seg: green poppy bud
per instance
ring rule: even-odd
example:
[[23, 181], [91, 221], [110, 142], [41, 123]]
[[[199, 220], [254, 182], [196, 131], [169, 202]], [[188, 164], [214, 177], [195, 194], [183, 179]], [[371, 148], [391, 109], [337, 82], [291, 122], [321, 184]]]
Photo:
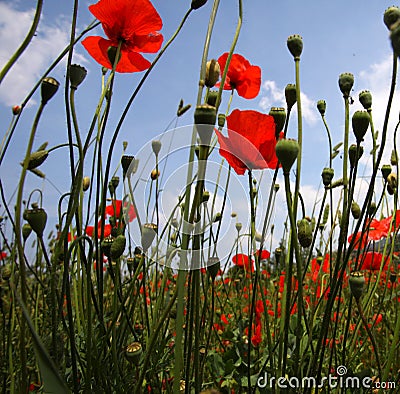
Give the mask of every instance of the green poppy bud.
[[391, 153], [391, 157], [390, 162], [391, 160], [391, 165], [396, 166], [398, 162], [398, 158], [396, 150], [393, 149]]
[[59, 86], [59, 82], [55, 79], [51, 77], [47, 77], [42, 80], [41, 87], [41, 97], [42, 105], [46, 105], [49, 100], [54, 96], [57, 91]]
[[319, 100], [317, 103], [317, 108], [319, 112], [322, 116], [325, 114], [326, 108], [326, 104], [325, 100]]
[[353, 296], [354, 296], [356, 300], [359, 300], [363, 293], [364, 292], [365, 278], [363, 273], [359, 271], [354, 271], [350, 273], [349, 280], [350, 289]]
[[207, 263], [207, 271], [213, 281], [214, 281], [220, 269], [220, 261], [218, 257], [210, 257]]
[[207, 96], [207, 100], [206, 103], [211, 106], [214, 107], [216, 106], [216, 104], [218, 96], [218, 91], [209, 91]]
[[110, 255], [113, 260], [115, 260], [122, 256], [123, 253], [125, 249], [126, 243], [126, 237], [123, 235], [118, 235], [114, 240], [111, 245], [110, 250]]
[[312, 230], [310, 224], [308, 220], [304, 218], [297, 223], [298, 231], [298, 238], [300, 245], [304, 248], [306, 248], [310, 246], [312, 242]]
[[361, 215], [361, 211], [360, 207], [357, 202], [353, 201], [351, 205], [351, 213], [354, 219], [359, 219]]
[[160, 140], [159, 140], [153, 140], [152, 143], [152, 148], [153, 152], [157, 157], [160, 151], [162, 146], [162, 144]]
[[372, 217], [376, 214], [377, 208], [376, 204], [375, 202], [371, 202], [371, 203], [368, 210], [368, 214], [371, 218]]
[[183, 107], [178, 109], [177, 114], [178, 117], [182, 116], [185, 113], [191, 108], [191, 104], [188, 104]]
[[191, 9], [195, 10], [201, 7], [207, 3], [207, 0], [192, 0], [191, 5]]
[[273, 117], [274, 118], [275, 126], [275, 134], [277, 139], [279, 138], [279, 134], [284, 128], [285, 123], [286, 119], [286, 112], [284, 108], [272, 107], [270, 111], [269, 110], [269, 115]]
[[22, 227], [22, 234], [24, 242], [26, 242], [27, 238], [28, 238], [32, 231], [32, 228], [30, 224], [29, 223], [25, 223]]
[[216, 108], [207, 104], [203, 105], [197, 106], [194, 114], [194, 119], [196, 127], [197, 132], [200, 138], [201, 143], [204, 145], [209, 145], [213, 133], [214, 127], [216, 120]]
[[369, 126], [370, 122], [370, 116], [368, 112], [366, 111], [357, 111], [353, 114], [352, 121], [353, 132], [356, 138], [357, 142], [361, 142], [363, 139]]
[[387, 178], [387, 187], [389, 188], [394, 192], [395, 189], [397, 189], [397, 175], [394, 173], [390, 173]]
[[158, 226], [156, 224], [152, 223], [147, 223], [142, 226], [142, 233], [141, 237], [142, 247], [144, 254], [148, 250], [152, 243], [156, 235], [158, 230]]
[[287, 46], [290, 52], [295, 59], [299, 59], [303, 49], [303, 41], [301, 36], [297, 34], [296, 34], [289, 36], [287, 40]]
[[83, 191], [87, 191], [89, 189], [90, 185], [90, 177], [86, 176], [85, 176], [82, 181], [82, 187]]
[[71, 87], [71, 89], [75, 89], [76, 90], [79, 85], [83, 82], [86, 77], [87, 73], [87, 70], [83, 67], [79, 65], [75, 64], [74, 64], [70, 66], [69, 71], [69, 76]]
[[349, 96], [351, 91], [354, 84], [354, 75], [350, 73], [341, 73], [339, 77], [339, 87], [344, 97], [348, 97]]
[[294, 163], [297, 158], [299, 151], [299, 146], [297, 141], [292, 139], [282, 139], [277, 142], [275, 149], [277, 157], [283, 168], [284, 174], [289, 174], [290, 170]]
[[[38, 150], [40, 151], [33, 152], [30, 156], [28, 161], [28, 165], [27, 170], [32, 170], [38, 167], [47, 159], [49, 152], [46, 150]], [[25, 163], [21, 163], [22, 167]]]
[[353, 144], [349, 147], [349, 149], [348, 154], [351, 167], [354, 168], [359, 159], [362, 157], [364, 150], [364, 149], [360, 144], [358, 147], [358, 155], [357, 152], [357, 145]]
[[387, 179], [389, 175], [392, 171], [392, 169], [391, 165], [386, 164], [382, 166], [381, 169], [382, 176], [384, 180], [388, 180]]
[[47, 215], [44, 209], [42, 208], [34, 208], [32, 209], [28, 209], [24, 211], [24, 217], [27, 221], [31, 227], [33, 231], [37, 234], [38, 237], [42, 237], [46, 225], [47, 219]]
[[288, 84], [285, 88], [285, 97], [288, 111], [290, 109], [291, 109], [296, 102], [297, 101], [296, 94], [296, 86], [293, 84]]
[[218, 115], [218, 127], [223, 128], [225, 124], [226, 117], [225, 114], [221, 114], [223, 113], [219, 114]]
[[205, 85], [209, 88], [211, 88], [216, 84], [219, 79], [220, 73], [220, 66], [217, 60], [213, 59], [209, 61], [208, 61], [206, 65]]
[[321, 175], [324, 186], [329, 186], [334, 176], [334, 169], [332, 168], [324, 168]]
[[138, 342], [134, 342], [130, 344], [125, 348], [125, 357], [130, 363], [134, 364], [138, 364], [138, 363], [143, 352], [142, 347], [142, 345]]
[[396, 26], [392, 31], [390, 35], [391, 42], [393, 50], [396, 56], [399, 56], [400, 54], [400, 24], [395, 23], [397, 24], [393, 25]]
[[388, 29], [388, 30], [392, 30], [393, 25], [397, 23], [400, 19], [400, 8], [395, 6], [391, 6], [385, 10], [383, 19], [385, 24]]
[[359, 100], [362, 105], [364, 108], [364, 109], [368, 111], [371, 110], [372, 104], [372, 96], [371, 92], [367, 90], [363, 90], [359, 95]]
[[210, 198], [210, 194], [209, 191], [205, 190], [202, 195], [202, 201], [203, 203], [208, 202], [209, 198]]

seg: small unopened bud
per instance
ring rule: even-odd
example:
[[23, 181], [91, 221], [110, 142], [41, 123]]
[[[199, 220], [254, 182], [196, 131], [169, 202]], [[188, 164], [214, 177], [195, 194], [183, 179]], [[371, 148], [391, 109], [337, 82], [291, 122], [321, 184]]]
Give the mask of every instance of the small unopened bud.
[[275, 149], [277, 157], [283, 168], [284, 174], [289, 174], [290, 170], [294, 163], [297, 158], [299, 151], [299, 145], [297, 141], [292, 139], [282, 139], [277, 142]]
[[274, 118], [275, 126], [275, 135], [278, 140], [279, 134], [284, 128], [285, 123], [286, 119], [286, 112], [284, 108], [272, 107], [270, 111], [269, 110], [269, 115], [273, 117]]
[[386, 164], [381, 167], [381, 171], [383, 179], [386, 181], [389, 175], [392, 171], [392, 169], [391, 165]]
[[[349, 149], [348, 154], [351, 167], [354, 168], [359, 159], [362, 157], [364, 150], [363, 146], [359, 145], [357, 149], [357, 145], [353, 144], [349, 147]], [[357, 150], [358, 148], [358, 152], [357, 154]]]
[[151, 178], [153, 181], [157, 179], [160, 175], [160, 171], [155, 169], [154, 168], [151, 172]]
[[287, 46], [290, 52], [295, 59], [299, 58], [302, 52], [303, 48], [303, 41], [301, 36], [297, 34], [288, 37], [287, 42]]
[[377, 208], [376, 204], [375, 202], [371, 202], [371, 203], [368, 210], [368, 214], [371, 218], [372, 217], [376, 214]]
[[220, 66], [217, 60], [213, 59], [209, 61], [208, 61], [206, 65], [205, 86], [209, 87], [207, 88], [212, 88], [216, 83], [219, 79], [220, 71]]
[[22, 234], [24, 242], [26, 242], [27, 239], [30, 235], [32, 231], [32, 228], [30, 224], [29, 223], [25, 223], [22, 228]]
[[12, 107], [12, 111], [13, 115], [17, 115], [20, 114], [21, 110], [21, 106], [17, 105], [15, 105]]
[[397, 188], [397, 175], [394, 173], [390, 173], [387, 178], [388, 185], [386, 186], [390, 187], [393, 191]]
[[391, 153], [391, 157], [390, 161], [393, 166], [397, 165], [398, 161], [398, 156], [396, 150], [393, 149]]
[[213, 222], [215, 223], [221, 221], [222, 217], [222, 214], [219, 212], [218, 212], [214, 215]]
[[152, 143], [152, 148], [153, 152], [157, 157], [161, 149], [162, 144], [160, 140], [153, 140]]
[[195, 10], [201, 7], [207, 3], [207, 0], [192, 0], [191, 5], [191, 9]]
[[312, 230], [310, 224], [308, 220], [304, 218], [297, 223], [298, 229], [298, 238], [300, 245], [304, 248], [306, 248], [310, 246], [312, 242]]
[[366, 90], [365, 90], [359, 93], [359, 100], [362, 105], [364, 108], [364, 109], [368, 111], [371, 110], [372, 104], [372, 95], [370, 91]]
[[277, 183], [275, 183], [274, 186], [274, 191], [276, 192], [280, 189], [280, 185]]
[[334, 169], [332, 168], [324, 168], [321, 175], [324, 186], [329, 186], [334, 176]]
[[288, 84], [285, 88], [285, 96], [287, 108], [288, 110], [291, 109], [296, 102], [297, 101], [296, 94], [296, 86], [293, 84]]
[[111, 182], [114, 188], [114, 190], [117, 189], [117, 188], [119, 184], [120, 178], [118, 176], [114, 176], [111, 178]]
[[235, 227], [238, 233], [241, 231], [242, 227], [242, 223], [238, 222], [235, 224]]
[[394, 24], [395, 25], [400, 19], [400, 8], [395, 6], [391, 6], [385, 10], [383, 19], [385, 24], [388, 29], [388, 30], [392, 30]]
[[[32, 170], [38, 167], [47, 159], [48, 155], [49, 154], [47, 150], [41, 150], [39, 151], [33, 152], [30, 156], [28, 160], [28, 164], [27, 168], [28, 170]], [[25, 163], [21, 163], [22, 167]]]
[[183, 107], [178, 109], [177, 112], [177, 116], [179, 117], [183, 115], [185, 113], [191, 108], [191, 104], [188, 104]]
[[70, 81], [71, 89], [77, 89], [78, 86], [83, 82], [86, 77], [87, 73], [87, 70], [83, 67], [79, 65], [75, 64], [74, 64], [70, 66], [69, 71], [69, 77]]
[[325, 115], [326, 109], [326, 101], [324, 100], [319, 100], [317, 103], [317, 108], [319, 112], [322, 116]]
[[218, 114], [218, 126], [221, 128], [223, 128], [225, 124], [226, 117], [225, 114]]
[[41, 87], [41, 97], [42, 105], [46, 105], [49, 100], [54, 96], [57, 91], [59, 87], [59, 82], [55, 79], [51, 77], [47, 77], [42, 80]]
[[351, 205], [351, 213], [354, 219], [359, 219], [361, 215], [361, 211], [360, 207], [357, 202], [353, 201]]
[[359, 300], [363, 293], [364, 289], [365, 282], [365, 278], [363, 273], [359, 271], [355, 271], [350, 273], [349, 280], [350, 289], [352, 294], [355, 298], [357, 300]]
[[87, 191], [89, 189], [90, 185], [90, 177], [86, 176], [85, 176], [82, 181], [82, 187], [83, 191]]
[[354, 84], [354, 75], [350, 73], [341, 73], [339, 77], [339, 87], [344, 97], [349, 97], [351, 91]]
[[208, 201], [210, 197], [210, 193], [208, 191], [204, 191], [202, 195], [202, 202], [204, 203], [208, 202]]
[[357, 142], [361, 142], [363, 139], [366, 133], [370, 123], [370, 116], [368, 112], [366, 111], [357, 111], [353, 114], [352, 121], [353, 132], [356, 138]]

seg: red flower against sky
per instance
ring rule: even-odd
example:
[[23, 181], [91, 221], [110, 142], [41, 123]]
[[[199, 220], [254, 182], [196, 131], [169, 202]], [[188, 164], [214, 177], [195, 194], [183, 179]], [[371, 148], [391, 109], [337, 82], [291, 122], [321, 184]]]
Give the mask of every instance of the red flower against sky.
[[254, 271], [253, 260], [248, 258], [250, 257], [249, 256], [245, 254], [238, 254], [234, 256], [233, 255], [232, 260], [233, 264], [238, 265], [236, 266], [242, 267], [247, 271]]
[[[244, 98], [249, 99], [255, 98], [259, 94], [261, 83], [261, 68], [250, 64], [249, 61], [239, 54], [233, 54], [229, 66], [224, 86], [224, 90], [231, 90], [236, 89], [239, 95]], [[224, 53], [218, 60], [220, 66], [221, 74], [222, 76], [228, 56], [228, 53]]]
[[121, 57], [115, 70], [122, 73], [143, 71], [149, 68], [151, 63], [139, 53], [156, 53], [160, 48], [163, 41], [163, 36], [158, 32], [162, 27], [162, 21], [159, 15], [149, 0], [100, 0], [99, 2], [89, 7], [90, 12], [101, 22], [105, 33], [108, 39], [97, 36], [90, 36], [83, 40], [82, 43], [91, 56], [100, 64], [108, 69], [112, 69], [112, 65], [108, 57], [107, 51], [110, 46], [117, 47], [121, 41]]
[[124, 207], [121, 214], [122, 201], [120, 200], [114, 200], [111, 204], [106, 206], [105, 211], [106, 215], [112, 216], [118, 219], [120, 218], [122, 214], [127, 215], [128, 218], [129, 216], [129, 222], [132, 222], [136, 217], [136, 213], [133, 205], [126, 202], [124, 202]]
[[253, 110], [249, 110], [243, 111], [236, 109], [227, 117], [228, 138], [219, 131], [215, 130], [217, 135], [220, 147], [219, 152], [228, 162], [238, 175], [243, 175], [247, 169], [249, 170], [270, 168], [275, 169], [278, 163], [275, 151], [276, 140], [275, 135], [275, 125], [273, 117]]
[[[105, 226], [104, 224], [104, 237], [111, 235], [112, 226], [110, 224], [106, 224]], [[93, 237], [94, 227], [95, 226], [87, 226], [85, 230], [85, 232], [88, 236]], [[97, 237], [100, 238], [101, 234], [101, 222], [99, 222], [97, 228]]]
[[270, 252], [267, 250], [261, 250], [263, 251], [257, 250], [256, 255], [259, 256], [260, 260], [268, 260], [270, 257]]

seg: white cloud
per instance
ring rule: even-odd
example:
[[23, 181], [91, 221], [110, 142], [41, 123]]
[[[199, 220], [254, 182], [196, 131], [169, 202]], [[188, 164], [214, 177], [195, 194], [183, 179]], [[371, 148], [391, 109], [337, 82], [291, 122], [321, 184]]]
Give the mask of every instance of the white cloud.
[[[278, 87], [275, 81], [268, 80], [263, 83], [262, 88], [263, 96], [260, 101], [259, 106], [265, 111], [269, 110], [272, 107], [286, 107], [286, 103], [284, 91], [284, 88]], [[309, 98], [306, 94], [302, 92], [301, 94], [302, 112], [304, 120], [310, 125], [314, 125], [318, 119], [315, 101]], [[293, 116], [298, 111], [295, 105], [293, 108]]]
[[[36, 34], [28, 47], [3, 80], [0, 89], [0, 101], [6, 105], [12, 105], [20, 103], [26, 96], [45, 70], [67, 45], [69, 41], [70, 27], [70, 23], [62, 17], [58, 16], [57, 21], [51, 25], [42, 15]], [[0, 47], [0, 68], [2, 68], [11, 56], [20, 45], [25, 37], [31, 26], [34, 15], [34, 9], [20, 11], [16, 9], [10, 4], [0, 3], [0, 35], [2, 38], [2, 43]], [[74, 60], [82, 63], [83, 59], [78, 53]]]

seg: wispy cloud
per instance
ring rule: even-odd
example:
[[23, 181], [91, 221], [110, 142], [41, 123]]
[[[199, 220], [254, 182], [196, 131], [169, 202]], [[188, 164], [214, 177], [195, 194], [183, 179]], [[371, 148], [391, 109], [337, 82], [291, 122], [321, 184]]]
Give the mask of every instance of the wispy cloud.
[[[1, 85], [0, 90], [0, 102], [6, 105], [12, 105], [20, 103], [26, 96], [35, 83], [44, 71], [66, 46], [69, 41], [70, 22], [60, 15], [55, 22], [50, 24], [47, 20], [42, 17], [36, 34], [29, 46], [6, 76]], [[10, 57], [20, 45], [30, 28], [34, 15], [34, 9], [21, 11], [14, 8], [12, 4], [0, 3], [0, 35], [2, 38], [2, 43], [0, 47], [0, 69], [4, 66]], [[83, 58], [78, 53], [76, 60], [82, 62]]]
[[[278, 87], [275, 81], [268, 80], [263, 82], [262, 89], [262, 97], [260, 101], [259, 105], [264, 111], [268, 111], [272, 107], [286, 107], [286, 104], [284, 90], [285, 88]], [[306, 94], [302, 92], [301, 95], [302, 108], [302, 112], [304, 119], [309, 125], [313, 125], [317, 122], [318, 118], [318, 114], [316, 109], [316, 105], [315, 101], [309, 98]], [[294, 107], [294, 112], [296, 112], [296, 107]]]

